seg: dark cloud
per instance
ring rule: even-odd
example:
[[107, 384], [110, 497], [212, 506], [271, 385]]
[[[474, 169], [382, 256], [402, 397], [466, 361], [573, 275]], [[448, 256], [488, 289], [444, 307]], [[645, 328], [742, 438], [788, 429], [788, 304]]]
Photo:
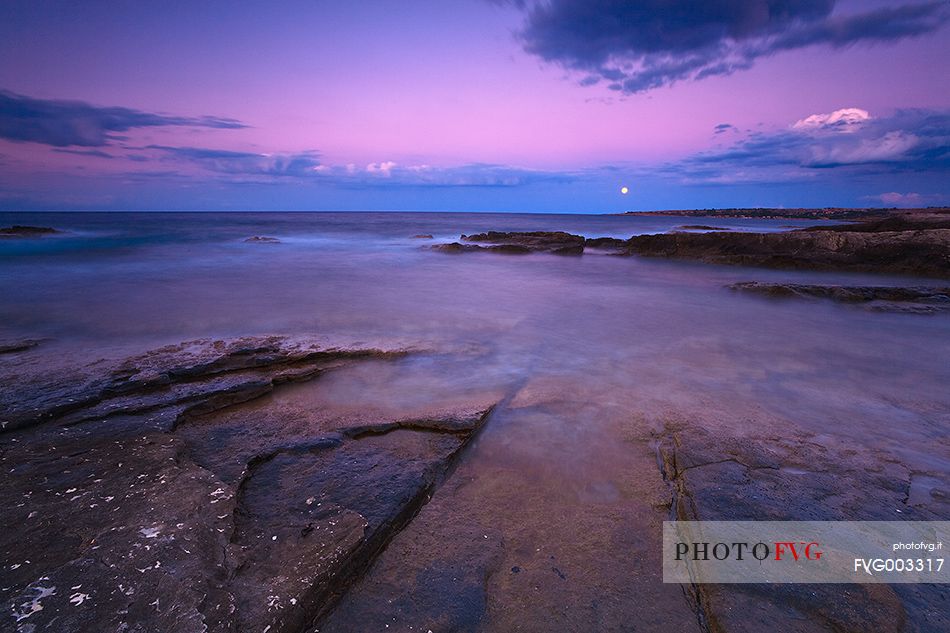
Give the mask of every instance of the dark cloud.
[[20, 142], [35, 142], [57, 147], [102, 147], [122, 138], [119, 134], [137, 128], [176, 126], [234, 129], [248, 127], [237, 120], [214, 117], [185, 117], [151, 113], [123, 107], [101, 107], [78, 101], [48, 100], [36, 99], [0, 90], [0, 138]]
[[752, 66], [756, 59], [782, 51], [822, 44], [839, 47], [861, 42], [890, 41], [936, 31], [950, 19], [950, 10], [945, 0], [930, 0], [845, 15], [833, 14], [835, 0], [539, 0], [506, 2], [525, 12], [525, 23], [519, 35], [526, 51], [582, 74], [581, 83], [588, 86], [605, 80], [611, 89], [632, 94], [682, 80], [729, 74]]
[[577, 175], [569, 172], [534, 170], [499, 164], [475, 163], [457, 166], [444, 167], [421, 164], [404, 165], [389, 161], [380, 161], [363, 165], [321, 163], [317, 151], [283, 154], [268, 154], [195, 147], [180, 147], [151, 145], [140, 149], [153, 154], [151, 160], [162, 163], [177, 162], [190, 164], [230, 182], [276, 183], [285, 177], [310, 180], [314, 183], [354, 189], [378, 189], [416, 187], [432, 188], [455, 187], [516, 187], [542, 182], [563, 182], [576, 179]]
[[305, 152], [279, 155], [193, 147], [176, 147], [156, 145], [151, 145], [142, 149], [159, 151], [167, 156], [197, 164], [203, 168], [214, 172], [236, 176], [294, 176], [298, 177], [312, 175], [320, 165], [317, 152]]
[[351, 165], [322, 166], [317, 173], [321, 180], [341, 187], [361, 189], [418, 188], [509, 188], [526, 186], [538, 183], [570, 182], [578, 179], [579, 175], [573, 172], [537, 170], [506, 165], [485, 163], [472, 163], [464, 165], [443, 167], [424, 165], [400, 165], [390, 161], [384, 161], [363, 166]]
[[714, 126], [714, 134], [717, 135], [724, 133], [731, 130], [737, 130], [734, 126], [728, 123], [722, 123]]
[[115, 156], [106, 152], [99, 150], [78, 150], [58, 148], [54, 148], [52, 151], [59, 153], [69, 154], [92, 157], [111, 159], [115, 158]]
[[721, 182], [790, 180], [813, 177], [818, 170], [830, 170], [882, 174], [913, 173], [950, 174], [950, 111], [901, 110], [888, 117], [875, 118], [865, 111], [855, 108], [848, 108], [825, 114], [817, 114], [806, 117], [784, 130], [753, 133], [724, 149], [702, 152], [667, 166], [663, 169], [695, 182]]

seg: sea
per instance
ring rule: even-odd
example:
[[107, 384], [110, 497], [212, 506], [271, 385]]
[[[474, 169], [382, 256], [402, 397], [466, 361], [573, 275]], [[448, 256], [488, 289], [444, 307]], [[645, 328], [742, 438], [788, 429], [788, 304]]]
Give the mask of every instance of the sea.
[[[734, 292], [727, 285], [742, 281], [872, 285], [921, 285], [940, 282], [894, 276], [831, 272], [773, 270], [591, 253], [578, 257], [437, 252], [428, 247], [480, 231], [566, 231], [592, 237], [665, 232], [687, 224], [708, 224], [736, 231], [783, 231], [821, 223], [817, 221], [659, 216], [428, 213], [1, 213], [0, 224], [50, 226], [61, 232], [38, 238], [0, 240], [0, 341], [35, 339], [40, 345], [24, 352], [0, 355], [0, 372], [10, 375], [22, 367], [41, 377], [25, 388], [43, 389], [43, 377], [185, 340], [279, 334], [366, 346], [403, 346], [417, 351], [400, 360], [368, 363], [293, 388], [304, 402], [397, 410], [455, 394], [508, 393], [452, 477], [454, 487], [437, 492], [456, 519], [446, 524], [442, 565], [469, 566], [459, 526], [483, 516], [477, 539], [503, 538], [508, 553], [578, 560], [551, 564], [568, 574], [583, 572], [586, 590], [569, 594], [545, 593], [553, 608], [594, 609], [605, 587], [622, 599], [637, 558], [623, 553], [655, 551], [657, 535], [623, 525], [663, 509], [649, 500], [665, 494], [653, 452], [657, 438], [677, 429], [704, 429], [714, 438], [788, 439], [818, 445], [840, 455], [864, 455], [900, 463], [911, 474], [907, 502], [926, 503], [944, 492], [950, 473], [946, 431], [950, 423], [950, 317], [874, 312], [858, 306], [819, 300], [778, 300]], [[447, 579], [431, 597], [440, 610], [458, 606]], [[436, 538], [412, 533], [412, 525], [396, 545]], [[252, 236], [276, 237], [278, 243], [246, 242]], [[801, 468], [803, 491], [808, 488], [809, 471]]]

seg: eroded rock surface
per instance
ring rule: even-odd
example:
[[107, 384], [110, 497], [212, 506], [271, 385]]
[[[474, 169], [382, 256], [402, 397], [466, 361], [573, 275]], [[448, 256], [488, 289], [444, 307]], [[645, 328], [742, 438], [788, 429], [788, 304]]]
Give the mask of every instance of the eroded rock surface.
[[0, 440], [0, 548], [2, 630], [20, 631], [162, 630], [167, 631], [297, 631], [314, 624], [421, 508], [488, 415], [494, 402], [486, 398], [459, 398], [456, 404], [383, 417], [276, 401], [271, 394], [281, 383], [305, 381], [366, 362], [388, 362], [406, 355], [406, 349], [327, 348], [281, 336], [220, 341], [203, 340], [165, 347], [118, 364], [103, 376], [83, 376], [69, 389], [20, 396]]
[[780, 283], [767, 283], [750, 281], [731, 284], [730, 289], [777, 298], [820, 298], [845, 303], [858, 304], [870, 310], [879, 311], [924, 314], [933, 314], [939, 312], [950, 312], [950, 287], [908, 287], [819, 285]]

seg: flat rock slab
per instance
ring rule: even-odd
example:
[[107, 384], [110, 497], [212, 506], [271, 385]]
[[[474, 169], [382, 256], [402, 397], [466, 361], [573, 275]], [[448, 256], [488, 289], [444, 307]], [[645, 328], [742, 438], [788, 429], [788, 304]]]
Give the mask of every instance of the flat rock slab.
[[0, 434], [0, 549], [2, 630], [20, 631], [160, 630], [167, 631], [298, 631], [318, 620], [424, 505], [488, 415], [494, 402], [463, 397], [451, 408], [449, 395], [427, 416], [414, 409], [410, 415], [372, 420], [352, 412], [300, 407], [289, 409], [263, 396], [285, 382], [308, 380], [360, 363], [402, 357], [406, 350], [325, 348], [278, 337], [201, 342], [165, 347], [124, 362], [58, 393], [21, 395], [21, 402], [35, 403], [29, 422]]

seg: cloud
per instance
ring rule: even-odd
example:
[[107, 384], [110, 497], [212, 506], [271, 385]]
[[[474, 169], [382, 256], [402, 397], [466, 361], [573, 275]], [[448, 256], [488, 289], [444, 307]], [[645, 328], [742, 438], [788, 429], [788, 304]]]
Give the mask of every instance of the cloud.
[[208, 171], [231, 176], [304, 177], [311, 175], [321, 167], [318, 153], [314, 151], [281, 154], [259, 153], [195, 147], [179, 147], [156, 145], [148, 145], [143, 150], [156, 150], [173, 160], [185, 161]]
[[946, 197], [938, 194], [923, 194], [916, 192], [901, 193], [897, 192], [888, 192], [872, 196], [868, 196], [864, 199], [879, 201], [887, 205], [897, 207], [921, 207], [938, 203], [942, 200], [946, 200]]
[[794, 124], [792, 128], [804, 130], [833, 129], [841, 131], [853, 131], [871, 118], [867, 111], [857, 108], [846, 108], [837, 110], [829, 114], [814, 114], [798, 121]]
[[323, 181], [343, 187], [356, 188], [402, 188], [413, 187], [436, 188], [452, 188], [485, 187], [489, 188], [518, 187], [543, 182], [565, 182], [577, 180], [582, 176], [575, 172], [535, 170], [506, 165], [483, 163], [473, 163], [456, 166], [437, 167], [424, 164], [401, 166], [390, 160], [368, 164], [364, 170], [352, 165], [324, 165], [314, 174]]
[[890, 116], [877, 118], [859, 108], [846, 108], [830, 113], [812, 114], [781, 130], [753, 133], [725, 148], [701, 152], [664, 167], [666, 171], [697, 182], [792, 180], [811, 177], [819, 170], [858, 170], [864, 173], [899, 173], [904, 172], [950, 174], [950, 111], [900, 110]]
[[716, 135], [722, 134], [729, 131], [737, 131], [736, 127], [728, 123], [722, 123], [715, 126], [713, 134]]
[[579, 73], [582, 86], [606, 81], [609, 89], [632, 94], [681, 81], [728, 74], [751, 67], [757, 59], [784, 51], [819, 45], [842, 47], [857, 43], [893, 41], [933, 32], [950, 20], [950, 9], [944, 0], [930, 0], [848, 14], [834, 14], [835, 0], [620, 0], [494, 0], [524, 11], [525, 21], [518, 35], [525, 51]]
[[0, 90], [0, 138], [17, 142], [34, 142], [57, 147], [103, 147], [123, 138], [119, 133], [138, 128], [175, 126], [233, 129], [248, 127], [237, 120], [210, 116], [196, 117], [185, 117], [151, 113], [123, 107], [99, 107], [80, 101], [48, 100], [36, 99]]
[[[515, 187], [542, 182], [567, 182], [581, 177], [575, 172], [537, 170], [497, 164], [479, 163], [442, 167], [425, 164], [401, 165], [389, 160], [371, 162], [362, 167], [352, 163], [344, 164], [322, 163], [318, 151], [288, 153], [259, 153], [208, 148], [151, 145], [138, 149], [150, 156], [135, 155], [136, 160], [165, 164], [176, 163], [199, 168], [199, 172], [191, 174], [191, 179], [201, 179], [203, 173], [213, 174], [220, 180], [231, 182], [275, 182], [286, 178], [338, 187], [366, 189], [418, 187]], [[176, 176], [189, 177], [180, 171], [175, 171]]]
[[111, 159], [115, 158], [115, 156], [106, 152], [99, 150], [79, 150], [59, 148], [54, 148], [52, 151], [59, 153], [69, 154], [92, 157]]
[[377, 173], [387, 177], [391, 176], [393, 168], [394, 168], [398, 165], [392, 161], [386, 161], [379, 163], [371, 163], [366, 166], [366, 172], [371, 173]]

